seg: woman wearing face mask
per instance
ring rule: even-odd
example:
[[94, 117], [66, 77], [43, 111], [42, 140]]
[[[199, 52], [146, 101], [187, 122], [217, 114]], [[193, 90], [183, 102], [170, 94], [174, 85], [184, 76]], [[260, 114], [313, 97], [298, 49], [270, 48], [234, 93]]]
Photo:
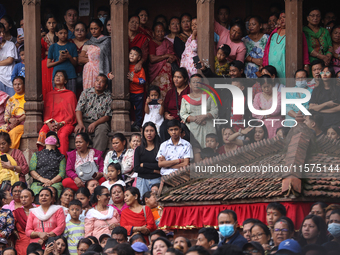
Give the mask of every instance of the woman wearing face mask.
[[340, 249], [340, 211], [338, 208], [337, 210], [333, 210], [330, 215], [328, 227], [328, 231], [334, 238], [333, 240], [322, 245], [325, 247], [334, 246], [336, 246], [337, 243], [337, 245]]
[[[308, 75], [307, 71], [303, 69], [300, 69], [295, 72], [295, 78], [296, 84], [295, 88], [305, 89], [309, 91], [311, 95], [313, 90], [313, 89], [307, 86], [307, 79]], [[292, 127], [296, 124], [295, 120], [297, 113], [301, 110], [294, 104], [288, 104], [286, 110], [287, 113], [286, 118], [285, 126], [289, 126]], [[286, 98], [289, 99], [301, 99], [306, 97], [306, 93], [292, 92], [291, 92], [286, 94]], [[309, 102], [306, 102], [301, 104], [307, 109], [309, 108]]]
[[43, 187], [52, 186], [57, 189], [59, 194], [61, 193], [63, 187], [61, 181], [65, 176], [66, 160], [64, 155], [62, 155], [58, 149], [59, 141], [57, 134], [53, 131], [49, 131], [46, 135], [45, 143], [46, 147], [41, 151], [39, 151], [33, 154], [31, 159], [29, 168], [33, 181], [31, 188], [35, 194], [38, 194]]

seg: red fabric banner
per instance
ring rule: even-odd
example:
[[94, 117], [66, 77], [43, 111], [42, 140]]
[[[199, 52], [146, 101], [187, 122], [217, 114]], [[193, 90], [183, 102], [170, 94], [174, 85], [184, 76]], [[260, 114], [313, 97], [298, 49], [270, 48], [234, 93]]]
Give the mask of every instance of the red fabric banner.
[[[180, 207], [164, 207], [163, 212], [159, 226], [164, 229], [187, 229], [207, 227], [218, 227], [217, 217], [220, 211], [227, 209], [234, 210], [237, 215], [240, 227], [245, 219], [252, 218], [258, 219], [266, 224], [266, 208], [269, 203], [255, 203], [253, 204], [243, 204], [221, 205], [184, 206]], [[294, 223], [296, 231], [298, 230], [305, 216], [310, 212], [310, 208], [313, 203], [311, 202], [281, 202], [286, 207], [287, 215]]]

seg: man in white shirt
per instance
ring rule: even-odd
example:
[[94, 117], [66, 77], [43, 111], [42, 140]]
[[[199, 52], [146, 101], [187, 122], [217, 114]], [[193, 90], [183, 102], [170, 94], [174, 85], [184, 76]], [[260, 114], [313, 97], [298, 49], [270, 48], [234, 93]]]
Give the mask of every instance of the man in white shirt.
[[156, 159], [158, 162], [159, 167], [161, 167], [161, 175], [168, 175], [182, 167], [189, 165], [190, 160], [192, 153], [192, 147], [190, 143], [185, 140], [181, 138], [181, 134], [182, 130], [181, 131], [180, 122], [175, 119], [168, 122], [168, 132], [171, 137], [170, 139], [162, 143], [158, 152]]

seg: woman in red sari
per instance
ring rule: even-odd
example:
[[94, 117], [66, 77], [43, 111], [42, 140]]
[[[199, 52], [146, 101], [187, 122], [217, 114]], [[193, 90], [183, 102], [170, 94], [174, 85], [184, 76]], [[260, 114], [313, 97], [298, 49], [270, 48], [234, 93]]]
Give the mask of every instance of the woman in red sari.
[[42, 92], [43, 98], [45, 101], [46, 94], [52, 90], [53, 88], [52, 86], [53, 68], [47, 68], [47, 59], [49, 47], [54, 43], [56, 42], [54, 41], [55, 35], [55, 30], [57, 23], [55, 16], [52, 14], [48, 14], [46, 17], [46, 28], [47, 28], [49, 32], [41, 39], [41, 47], [42, 69]]
[[43, 149], [45, 145], [45, 140], [47, 132], [52, 131], [57, 132], [58, 136], [60, 140], [60, 145], [59, 149], [61, 153], [67, 157], [66, 151], [67, 153], [69, 146], [69, 136], [74, 130], [74, 125], [76, 124], [76, 120], [75, 109], [77, 104], [76, 95], [71, 91], [64, 88], [67, 82], [67, 75], [65, 71], [61, 70], [56, 72], [54, 80], [55, 86], [54, 90], [47, 93], [46, 98], [44, 102], [44, 125], [40, 131], [37, 143], [39, 150]]
[[162, 23], [158, 22], [154, 26], [154, 32], [155, 36], [154, 39], [149, 42], [149, 76], [151, 85], [155, 85], [160, 87], [161, 93], [162, 98], [165, 98], [166, 93], [173, 87], [172, 78], [172, 74], [171, 63], [178, 61], [173, 48], [173, 44], [169, 40], [164, 38], [165, 33], [165, 29]]
[[124, 200], [126, 205], [130, 207], [123, 210], [121, 214], [120, 225], [126, 229], [129, 236], [131, 236], [134, 234], [140, 234], [144, 235], [145, 239], [149, 240], [147, 236], [157, 228], [151, 210], [148, 206], [142, 206], [140, 202], [140, 193], [137, 187], [128, 187], [124, 194]]
[[151, 40], [153, 37], [153, 33], [152, 29], [148, 28], [146, 25], [148, 21], [149, 16], [149, 12], [145, 8], [141, 8], [137, 10], [136, 15], [137, 16], [141, 19], [140, 20], [139, 32], [145, 35]]
[[30, 239], [25, 233], [26, 226], [29, 213], [30, 209], [35, 207], [33, 203], [34, 199], [34, 194], [32, 190], [28, 189], [23, 189], [25, 190], [22, 190], [20, 195], [20, 199], [22, 206], [21, 208], [18, 208], [12, 212], [15, 220], [15, 226], [18, 233], [20, 239], [17, 240], [15, 244], [15, 248], [17, 252], [18, 255], [26, 255], [26, 250], [28, 246], [30, 243]]
[[128, 25], [129, 29], [128, 33], [129, 39], [129, 50], [133, 47], [137, 46], [138, 47], [142, 50], [142, 58], [135, 66], [135, 72], [139, 72], [141, 70], [142, 66], [147, 60], [149, 52], [148, 46], [149, 44], [149, 38], [145, 35], [141, 33], [139, 33], [140, 20], [138, 16], [131, 16], [129, 19], [129, 23]]

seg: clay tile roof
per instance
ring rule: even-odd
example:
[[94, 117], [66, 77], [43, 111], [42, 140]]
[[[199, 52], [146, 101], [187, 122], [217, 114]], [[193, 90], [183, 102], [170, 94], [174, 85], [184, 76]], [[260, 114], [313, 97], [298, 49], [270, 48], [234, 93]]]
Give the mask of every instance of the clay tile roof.
[[[159, 200], [163, 203], [186, 203], [195, 202], [199, 203], [206, 202], [226, 203], [241, 202], [245, 199], [255, 199], [259, 201], [267, 199], [273, 199], [278, 200], [290, 197], [296, 198], [303, 197], [312, 199], [329, 198], [340, 199], [340, 142], [332, 140], [323, 135], [316, 140], [310, 131], [305, 129], [305, 124], [298, 124], [298, 126], [292, 129], [289, 133], [286, 141], [276, 138], [265, 140], [244, 146], [234, 151], [208, 159], [181, 169], [167, 176], [163, 176], [161, 183], [162, 188]], [[265, 174], [250, 172], [245, 174], [225, 172], [220, 172], [213, 175], [201, 170], [209, 166], [218, 165], [222, 167], [235, 166], [238, 170], [240, 166], [257, 167], [270, 164], [271, 166], [296, 165], [296, 172], [300, 172], [300, 164], [302, 169], [307, 163], [310, 169], [308, 172], [301, 171], [300, 175], [292, 174], [296, 182], [288, 182], [289, 188], [283, 189], [283, 183], [292, 180], [283, 175]], [[300, 189], [294, 189], [294, 183], [301, 182]]]

